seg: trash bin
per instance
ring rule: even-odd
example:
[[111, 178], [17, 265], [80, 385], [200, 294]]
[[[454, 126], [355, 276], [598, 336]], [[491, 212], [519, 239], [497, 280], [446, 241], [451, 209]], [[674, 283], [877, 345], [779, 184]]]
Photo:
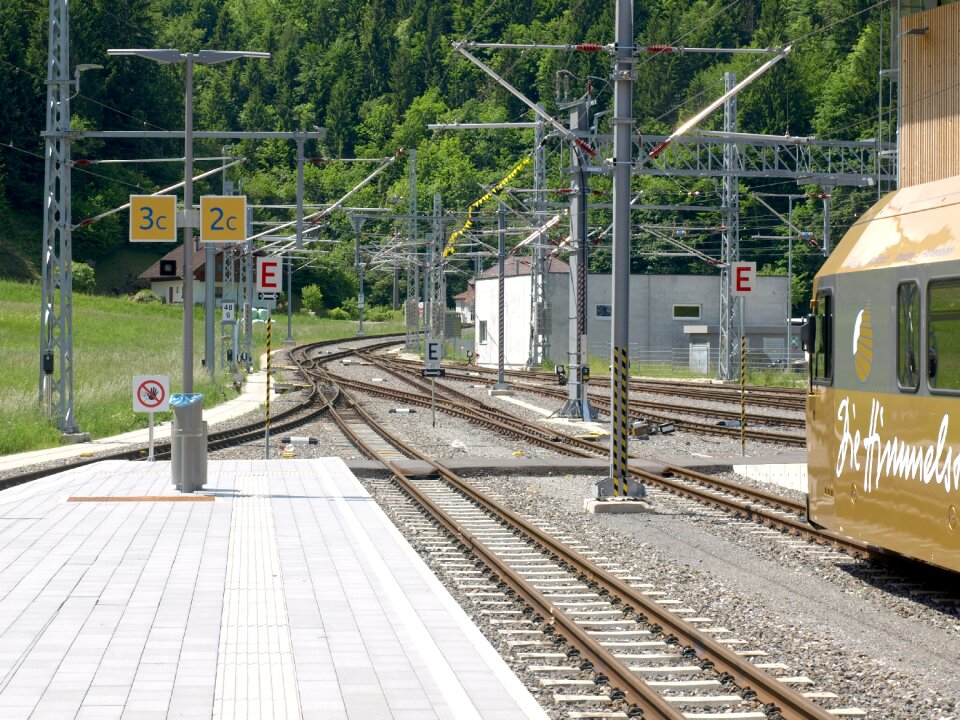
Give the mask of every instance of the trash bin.
[[195, 393], [176, 393], [171, 395], [170, 404], [174, 412], [171, 449], [171, 462], [173, 483], [180, 492], [189, 493], [204, 486], [206, 481], [207, 471], [207, 424], [202, 420], [203, 394]]

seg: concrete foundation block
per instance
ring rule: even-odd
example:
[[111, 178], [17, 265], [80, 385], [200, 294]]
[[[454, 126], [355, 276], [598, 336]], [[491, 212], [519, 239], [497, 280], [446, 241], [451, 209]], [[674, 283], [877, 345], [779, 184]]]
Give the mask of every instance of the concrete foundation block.
[[599, 500], [587, 497], [584, 501], [584, 508], [587, 513], [595, 514], [608, 513], [655, 513], [656, 511], [652, 504], [645, 500], [641, 500], [630, 498], [619, 498]]

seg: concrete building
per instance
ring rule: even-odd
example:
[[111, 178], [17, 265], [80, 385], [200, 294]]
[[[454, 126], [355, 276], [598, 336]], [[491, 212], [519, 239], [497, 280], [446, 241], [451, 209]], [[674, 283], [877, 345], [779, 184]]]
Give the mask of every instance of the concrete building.
[[[630, 282], [629, 354], [632, 363], [663, 363], [711, 375], [716, 370], [720, 332], [720, 279], [717, 275], [633, 275]], [[787, 322], [789, 315], [786, 276], [758, 276], [754, 293], [745, 303], [744, 328], [750, 365], [764, 365], [787, 360]], [[529, 355], [530, 325], [530, 260], [511, 257], [507, 262], [505, 280], [505, 366], [513, 368], [525, 367]], [[548, 341], [545, 356], [556, 363], [566, 364], [568, 348], [570, 280], [568, 265], [555, 260], [548, 275], [546, 288]], [[494, 367], [498, 360], [498, 290], [497, 269], [494, 265], [476, 281], [477, 349], [479, 364]], [[587, 349], [590, 356], [605, 357], [610, 353], [612, 309], [612, 275], [589, 274], [587, 285]], [[792, 332], [791, 360], [803, 358], [796, 344], [796, 332]]]
[[[504, 339], [505, 365], [514, 368], [524, 367], [528, 361], [531, 327], [531, 260], [525, 257], [509, 256], [505, 263], [505, 312]], [[497, 366], [499, 353], [498, 332], [498, 265], [485, 270], [475, 283], [475, 346], [479, 365]], [[545, 320], [549, 327], [548, 338], [555, 338], [567, 321], [566, 300], [568, 296], [569, 266], [563, 261], [552, 259], [549, 264], [545, 286], [548, 310]], [[549, 348], [549, 341], [546, 357], [553, 357]], [[562, 347], [565, 352], [565, 333]]]

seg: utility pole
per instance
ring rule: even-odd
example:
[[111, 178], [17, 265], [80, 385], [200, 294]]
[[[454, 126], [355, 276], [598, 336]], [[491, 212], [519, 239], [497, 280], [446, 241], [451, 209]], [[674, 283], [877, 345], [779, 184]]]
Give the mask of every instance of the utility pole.
[[[739, 356], [739, 338], [734, 329], [737, 323], [737, 300], [732, 293], [731, 264], [739, 260], [739, 178], [737, 174], [739, 167], [739, 154], [737, 144], [725, 143], [723, 150], [724, 167], [725, 173], [722, 184], [722, 205], [724, 209], [724, 239], [721, 256], [720, 325], [720, 342], [718, 375], [721, 380], [729, 381], [734, 379]], [[731, 96], [724, 104], [724, 133], [731, 134], [737, 132], [737, 107], [736, 96]], [[724, 74], [725, 91], [729, 91], [736, 83], [735, 73], [728, 72]]]
[[498, 251], [497, 255], [498, 261], [498, 381], [490, 390], [490, 395], [508, 395], [513, 394], [505, 381], [504, 369], [505, 359], [505, 264], [506, 250], [505, 246], [506, 234], [506, 208], [502, 200], [499, 200], [497, 213], [498, 227]]
[[[533, 242], [531, 262], [531, 328], [528, 367], [536, 367], [542, 364], [546, 355], [547, 333], [545, 326], [546, 318], [546, 301], [548, 270], [546, 266], [545, 238], [541, 236]], [[542, 117], [538, 116], [534, 138], [534, 203], [536, 223], [537, 227], [542, 227], [546, 221], [546, 174], [545, 124]]]
[[43, 225], [42, 285], [39, 378], [39, 402], [67, 439], [84, 440], [88, 437], [80, 434], [74, 410], [72, 332], [72, 232], [70, 154], [70, 100], [71, 82], [69, 78], [69, 16], [67, 0], [50, 0], [48, 23], [48, 61], [45, 145], [45, 211]]
[[221, 333], [228, 327], [230, 331], [229, 344], [229, 358], [227, 353], [221, 354], [221, 361], [225, 366], [229, 361], [231, 374], [235, 374], [237, 370], [236, 364], [238, 350], [235, 343], [237, 322], [240, 307], [238, 304], [239, 294], [236, 287], [235, 274], [239, 245], [229, 244], [223, 249], [222, 258], [223, 300], [234, 304], [234, 321], [227, 322], [221, 321]]
[[[270, 53], [243, 51], [203, 50], [197, 53], [182, 52], [172, 49], [108, 49], [107, 54], [111, 56], [136, 56], [160, 63], [182, 63], [184, 67], [185, 84], [184, 141], [184, 194], [183, 229], [184, 233], [183, 250], [183, 303], [184, 311], [183, 334], [183, 355], [182, 392], [193, 393], [193, 291], [194, 273], [193, 269], [194, 229], [199, 226], [199, 213], [195, 212], [193, 205], [193, 181], [194, 143], [193, 113], [194, 99], [193, 94], [195, 65], [211, 65], [241, 58], [254, 58], [269, 59]], [[205, 274], [211, 270], [210, 266], [205, 264]], [[208, 349], [212, 344], [212, 336], [207, 343]], [[208, 321], [207, 328], [213, 329]], [[214, 283], [216, 273], [213, 268]]]
[[441, 196], [438, 192], [433, 199], [433, 241], [430, 247], [430, 280], [429, 287], [430, 321], [428, 326], [432, 337], [443, 338], [443, 325], [440, 314], [442, 309], [436, 298], [435, 294], [442, 284], [437, 281], [436, 274], [441, 271], [439, 252], [442, 246], [443, 230]]
[[406, 348], [411, 350], [413, 343], [413, 337], [418, 330], [419, 314], [419, 267], [417, 247], [417, 185], [416, 162], [416, 149], [411, 149], [407, 152], [408, 162], [407, 229], [408, 235], [407, 270], [407, 295], [405, 316]]
[[244, 303], [244, 357], [248, 370], [253, 368], [253, 341], [252, 337], [253, 331], [253, 319], [252, 315], [253, 305], [254, 263], [254, 240], [252, 239], [253, 223], [252, 208], [248, 208], [247, 221], [247, 234], [248, 238], [243, 260], [244, 268], [244, 290], [245, 294]]
[[[588, 208], [587, 203], [588, 179], [586, 171], [587, 160], [583, 155], [578, 144], [571, 142], [570, 147], [571, 166], [570, 171], [570, 241], [571, 249], [569, 259], [570, 268], [568, 352], [568, 399], [556, 414], [560, 417], [577, 418], [590, 421], [592, 416], [583, 376], [583, 367], [588, 366], [582, 342], [587, 332], [586, 317]], [[587, 132], [589, 127], [588, 112], [590, 102], [588, 97], [577, 101], [570, 106], [570, 133], [579, 140], [579, 134]]]
[[350, 222], [355, 234], [355, 265], [357, 269], [358, 277], [358, 307], [359, 319], [357, 337], [361, 337], [365, 335], [363, 327], [365, 298], [364, 293], [364, 263], [362, 257], [360, 245], [360, 238], [361, 230], [365, 222], [365, 218], [355, 215], [350, 215]]
[[611, 361], [611, 426], [610, 477], [595, 484], [596, 497], [603, 498], [612, 495], [616, 497], [642, 497], [646, 494], [643, 486], [628, 477], [629, 365], [628, 350], [630, 305], [629, 296], [631, 245], [631, 194], [634, 60], [633, 35], [633, 0], [617, 0], [614, 72], [614, 104], [613, 251]]
[[[297, 155], [296, 221], [295, 249], [299, 250], [303, 248], [304, 195], [305, 137], [300, 136], [296, 137]], [[283, 344], [292, 345], [296, 342], [292, 332], [293, 287], [292, 283], [293, 265], [293, 254], [292, 249], [288, 256], [287, 310], [288, 320], [288, 332]]]

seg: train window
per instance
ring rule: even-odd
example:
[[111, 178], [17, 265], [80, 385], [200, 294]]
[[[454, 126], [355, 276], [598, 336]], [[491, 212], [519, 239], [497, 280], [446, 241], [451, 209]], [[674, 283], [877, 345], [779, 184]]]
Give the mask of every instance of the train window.
[[926, 354], [928, 382], [931, 388], [947, 390], [960, 390], [960, 280], [932, 282], [929, 286], [928, 295], [927, 340]]
[[814, 382], [820, 384], [829, 384], [832, 379], [832, 340], [833, 312], [832, 295], [826, 293], [818, 294], [815, 312], [815, 321], [816, 335], [813, 350], [811, 354], [812, 373]]
[[919, 388], [920, 328], [920, 301], [917, 283], [908, 282], [898, 285], [897, 304], [897, 377], [901, 389], [914, 390]]

